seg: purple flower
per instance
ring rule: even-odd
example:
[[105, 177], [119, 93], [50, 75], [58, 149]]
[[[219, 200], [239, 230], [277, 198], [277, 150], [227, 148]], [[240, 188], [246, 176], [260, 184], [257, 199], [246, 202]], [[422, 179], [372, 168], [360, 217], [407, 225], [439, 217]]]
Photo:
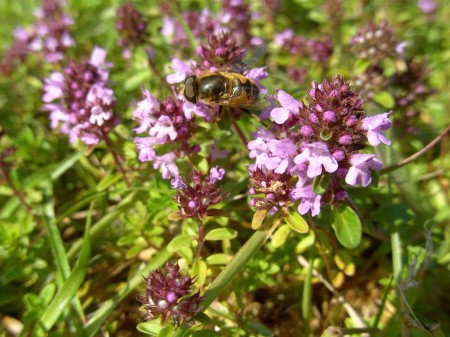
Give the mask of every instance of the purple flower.
[[145, 310], [144, 319], [153, 319], [158, 316], [162, 316], [164, 322], [171, 318], [176, 326], [184, 322], [189, 325], [194, 323], [194, 318], [202, 309], [200, 305], [202, 298], [199, 293], [192, 294], [191, 288], [194, 282], [194, 279], [181, 274], [179, 265], [174, 262], [167, 262], [165, 266], [156, 270], [151, 272], [148, 278], [143, 278], [146, 284], [146, 288], [144, 293], [139, 299]]
[[175, 163], [176, 155], [172, 151], [161, 156], [157, 156], [154, 160], [153, 165], [154, 169], [158, 169], [161, 168], [162, 174], [163, 179], [169, 179], [173, 177], [177, 177], [179, 175], [179, 171], [178, 168]]
[[394, 29], [385, 21], [378, 24], [371, 22], [361, 29], [358, 32], [351, 40], [350, 43], [354, 55], [358, 58], [371, 60], [371, 62], [376, 63], [388, 57], [396, 56], [397, 52], [398, 42]]
[[116, 29], [121, 37], [117, 44], [123, 48], [123, 55], [126, 59], [131, 57], [131, 49], [145, 44], [148, 39], [148, 35], [146, 31], [147, 26], [147, 22], [145, 19], [143, 14], [137, 10], [135, 6], [130, 2], [126, 2], [126, 3], [118, 7], [116, 15]]
[[171, 68], [174, 72], [175, 73], [167, 75], [166, 79], [169, 84], [172, 84], [179, 83], [185, 80], [186, 77], [191, 75], [194, 73], [193, 70], [193, 64], [186, 63], [182, 61], [177, 58], [173, 58]]
[[270, 115], [274, 121], [278, 124], [283, 124], [291, 116], [295, 115], [299, 113], [299, 109], [303, 104], [297, 101], [287, 93], [281, 90], [277, 90], [277, 100], [281, 103], [281, 108], [277, 108], [273, 109]]
[[224, 177], [225, 171], [224, 169], [217, 167], [212, 167], [208, 176], [207, 174], [204, 178], [201, 172], [196, 170], [191, 170], [190, 177], [191, 184], [179, 176], [174, 178], [171, 183], [173, 187], [177, 189], [177, 194], [174, 200], [179, 204], [180, 216], [184, 218], [193, 218], [199, 220], [201, 222], [208, 214], [209, 207], [218, 203], [223, 199], [222, 189], [215, 184]]
[[[282, 107], [273, 107], [270, 113], [275, 122], [271, 129], [258, 132], [254, 135], [255, 139], [248, 143], [249, 156], [255, 160], [249, 168], [250, 179], [252, 184], [250, 188], [252, 197], [250, 204], [258, 208], [273, 209], [290, 206], [285, 196], [289, 196], [291, 202], [298, 202], [298, 210], [302, 215], [309, 211], [313, 215], [319, 214], [321, 205], [329, 203], [337, 204], [345, 198], [344, 179], [349, 184], [359, 184], [366, 187], [370, 182], [370, 170], [380, 169], [381, 161], [372, 155], [359, 153], [368, 145], [377, 145], [381, 142], [389, 142], [381, 133], [390, 127], [389, 113], [366, 118], [362, 105], [362, 100], [342, 78], [338, 76], [331, 80], [325, 79], [321, 84], [313, 83], [307, 103], [299, 102], [285, 92], [279, 91], [276, 98]], [[324, 192], [318, 196], [312, 191], [312, 184], [315, 178], [320, 179], [325, 173]], [[295, 188], [291, 185], [293, 181], [297, 181]], [[269, 201], [262, 201], [265, 197]]]
[[350, 159], [350, 164], [352, 165], [349, 169], [347, 174], [345, 178], [346, 183], [353, 186], [357, 186], [357, 185], [365, 187], [369, 185], [371, 181], [371, 174], [370, 170], [380, 170], [382, 167], [382, 163], [380, 159], [374, 155], [368, 154], [354, 154]]
[[[148, 90], [143, 90], [143, 100], [137, 103], [137, 107], [133, 112], [133, 119], [141, 124], [133, 130], [139, 134], [145, 134], [141, 137], [136, 137], [134, 141], [139, 152], [138, 157], [140, 161], [151, 161], [155, 169], [161, 168], [162, 174], [164, 179], [169, 179], [178, 175], [178, 169], [175, 163], [176, 159], [184, 157], [198, 152], [200, 148], [198, 144], [189, 144], [194, 133], [196, 126], [194, 119], [196, 115], [208, 116], [207, 112], [201, 112], [202, 107], [198, 105], [194, 107], [187, 104], [188, 102], [181, 95], [177, 98], [169, 97], [166, 101], [162, 102], [151, 96]], [[158, 154], [160, 145], [164, 145], [163, 150], [166, 153]]]
[[44, 110], [50, 111], [51, 128], [59, 128], [61, 132], [68, 135], [70, 142], [74, 142], [78, 139], [89, 145], [97, 144], [118, 122], [117, 116], [112, 111], [115, 101], [114, 93], [108, 86], [108, 78], [109, 74], [106, 68], [110, 65], [105, 64], [106, 50], [95, 47], [90, 60], [84, 59], [78, 63], [72, 62], [61, 72], [53, 72], [44, 82], [44, 93], [42, 98], [44, 102]]
[[433, 14], [436, 10], [437, 6], [434, 0], [419, 0], [417, 4], [417, 5], [424, 14]]
[[315, 142], [317, 143], [303, 144], [302, 147], [302, 152], [294, 158], [294, 162], [297, 164], [309, 163], [307, 171], [307, 175], [310, 179], [320, 175], [322, 172], [322, 165], [326, 172], [332, 173], [336, 171], [338, 167], [338, 164], [336, 160], [329, 151], [326, 144], [321, 142]]
[[297, 146], [288, 139], [279, 140], [273, 139], [267, 139], [259, 137], [257, 139], [248, 143], [248, 148], [250, 151], [249, 158], [256, 158], [255, 167], [270, 170], [274, 170], [275, 173], [284, 173], [289, 167], [289, 169], [293, 167], [293, 159], [297, 154]]
[[213, 185], [217, 180], [222, 180], [224, 176], [225, 172], [226, 171], [222, 168], [220, 168], [217, 166], [210, 169], [210, 181]]
[[298, 186], [290, 192], [290, 196], [294, 202], [300, 200], [298, 207], [298, 211], [301, 215], [305, 215], [309, 211], [311, 211], [311, 216], [315, 216], [320, 213], [321, 195], [317, 195], [313, 192], [312, 185], [307, 186]]
[[388, 130], [391, 126], [391, 122], [388, 117], [393, 113], [391, 112], [381, 114], [364, 118], [361, 122], [362, 129], [367, 131], [367, 137], [369, 142], [372, 146], [376, 146], [382, 143], [389, 145], [391, 144], [390, 140], [385, 137], [382, 133], [383, 131]]

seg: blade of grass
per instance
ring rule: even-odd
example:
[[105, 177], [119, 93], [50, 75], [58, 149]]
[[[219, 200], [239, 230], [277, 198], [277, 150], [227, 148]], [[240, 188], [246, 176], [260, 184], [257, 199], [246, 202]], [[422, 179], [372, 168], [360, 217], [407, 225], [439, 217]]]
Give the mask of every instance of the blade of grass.
[[153, 270], [162, 266], [165, 262], [169, 260], [173, 254], [165, 247], [150, 260], [144, 268], [139, 270], [129, 281], [125, 287], [120, 290], [109, 300], [103, 303], [99, 309], [93, 313], [85, 327], [85, 332], [88, 337], [94, 336], [98, 331], [105, 320], [119, 303], [125, 298], [142, 282], [142, 276], [148, 276], [150, 270]]
[[[57, 265], [58, 270], [60, 271], [64, 281], [67, 281], [70, 276], [71, 270], [69, 262], [55, 217], [55, 213], [53, 203], [53, 188], [52, 183], [48, 182], [44, 185], [42, 214], [43, 222], [47, 231], [51, 249]], [[74, 307], [81, 320], [85, 321], [85, 315], [78, 297], [76, 297], [73, 302]], [[88, 219], [90, 222], [90, 217]]]
[[[76, 295], [77, 291], [84, 280], [90, 256], [90, 244], [89, 229], [91, 220], [91, 216], [89, 215], [86, 223], [82, 246], [80, 255], [76, 265], [63, 285], [45, 311], [40, 320], [38, 325], [45, 331], [49, 331], [56, 322], [62, 313], [63, 314], [68, 304]], [[92, 212], [93, 204], [91, 204], [90, 213]]]

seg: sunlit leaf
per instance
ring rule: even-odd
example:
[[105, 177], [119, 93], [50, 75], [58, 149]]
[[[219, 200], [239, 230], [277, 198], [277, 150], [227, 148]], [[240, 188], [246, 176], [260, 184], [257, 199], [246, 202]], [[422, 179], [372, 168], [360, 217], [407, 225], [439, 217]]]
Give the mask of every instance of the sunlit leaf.
[[288, 224], [291, 229], [299, 233], [303, 234], [308, 232], [309, 228], [308, 224], [304, 218], [298, 213], [296, 209], [293, 209], [295, 210], [289, 212], [283, 217], [284, 221]]
[[210, 231], [205, 235], [205, 240], [208, 241], [222, 240], [231, 239], [235, 238], [237, 235], [237, 231], [233, 229], [225, 228], [218, 228]]
[[357, 214], [353, 210], [352, 208], [347, 205], [339, 205], [338, 207], [334, 207], [332, 211], [333, 215], [333, 227], [335, 231], [337, 237], [339, 241], [344, 247], [349, 248], [354, 248], [358, 246], [361, 240], [362, 233], [362, 229], [360, 220]]
[[283, 225], [279, 227], [274, 234], [271, 241], [272, 245], [276, 248], [282, 246], [285, 242], [291, 230], [289, 226], [290, 225]]
[[170, 252], [175, 252], [181, 249], [182, 248], [190, 246], [192, 243], [196, 238], [196, 237], [192, 235], [184, 234], [185, 235], [180, 235], [176, 237], [170, 242], [169, 243], [167, 247]]

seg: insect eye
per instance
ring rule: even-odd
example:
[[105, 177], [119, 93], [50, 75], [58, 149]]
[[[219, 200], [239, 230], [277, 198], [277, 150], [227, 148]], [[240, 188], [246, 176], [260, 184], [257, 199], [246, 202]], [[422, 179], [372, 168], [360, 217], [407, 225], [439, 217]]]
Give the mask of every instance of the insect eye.
[[196, 78], [196, 76], [191, 76], [187, 77], [184, 83], [184, 95], [186, 99], [187, 100], [192, 103], [197, 103], [198, 93], [198, 86]]

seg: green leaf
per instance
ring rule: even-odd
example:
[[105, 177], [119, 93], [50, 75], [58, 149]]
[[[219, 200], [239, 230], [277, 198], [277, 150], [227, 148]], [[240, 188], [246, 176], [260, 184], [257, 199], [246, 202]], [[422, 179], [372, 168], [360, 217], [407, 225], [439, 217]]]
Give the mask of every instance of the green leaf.
[[257, 229], [260, 227], [268, 212], [268, 210], [264, 209], [260, 210], [257, 210], [254, 215], [252, 221], [251, 225], [252, 229], [256, 230]]
[[232, 239], [236, 237], [237, 235], [237, 231], [233, 229], [227, 228], [218, 228], [210, 231], [205, 235], [205, 241], [212, 241], [223, 240]]
[[385, 91], [378, 91], [380, 92], [376, 92], [373, 97], [373, 100], [382, 106], [388, 109], [390, 109], [394, 107], [395, 103], [395, 101], [391, 94]]
[[175, 211], [173, 212], [168, 215], [168, 219], [174, 221], [182, 219], [182, 215], [180, 211]]
[[139, 70], [139, 72], [129, 77], [124, 83], [124, 87], [125, 91], [131, 91], [137, 88], [143, 83], [151, 79], [151, 73], [150, 69], [141, 69], [143, 70]]
[[295, 210], [291, 211], [286, 215], [285, 215], [284, 219], [288, 226], [293, 230], [299, 233], [303, 234], [308, 232], [309, 228], [308, 224], [304, 218], [294, 209]]
[[196, 281], [199, 286], [201, 286], [205, 283], [207, 270], [207, 266], [205, 262], [206, 261], [201, 260], [197, 260], [192, 267], [192, 271], [196, 276]]
[[218, 337], [223, 336], [222, 334], [212, 330], [203, 330], [199, 331], [193, 332], [191, 336], [194, 337]]
[[232, 257], [232, 256], [225, 254], [219, 253], [217, 254], [213, 254], [207, 257], [206, 260], [207, 264], [210, 265], [225, 265], [231, 261]]
[[358, 246], [361, 240], [362, 233], [362, 229], [360, 220], [357, 214], [353, 210], [352, 208], [347, 205], [341, 205], [332, 209], [333, 217], [333, 227], [335, 231], [337, 237], [339, 241], [344, 247], [349, 248], [354, 248]]
[[163, 328], [160, 323], [160, 319], [156, 319], [156, 320], [138, 324], [137, 326], [137, 330], [143, 333], [148, 334], [152, 336], [157, 336]]
[[361, 74], [362, 73], [371, 65], [371, 61], [366, 59], [358, 59], [354, 64], [354, 69], [355, 73]]
[[287, 225], [281, 225], [274, 234], [272, 238], [271, 242], [274, 248], [277, 248], [283, 245], [285, 242], [290, 232], [291, 231], [289, 226]]
[[49, 331], [56, 322], [60, 315], [63, 314], [69, 303], [75, 296], [84, 279], [88, 265], [90, 254], [90, 242], [89, 231], [92, 207], [91, 207], [87, 222], [86, 223], [81, 251], [79, 258], [76, 265], [63, 285], [43, 314], [40, 320], [39, 324], [45, 331]]
[[123, 178], [123, 176], [119, 174], [110, 174], [112, 175], [108, 175], [99, 182], [97, 186], [97, 191], [100, 192], [105, 190], [110, 186], [117, 182], [118, 181]]
[[175, 252], [184, 247], [187, 247], [191, 245], [194, 239], [195, 241], [196, 237], [192, 235], [185, 234], [176, 237], [169, 243], [167, 247], [169, 252]]
[[330, 182], [330, 175], [326, 174], [325, 175], [321, 175], [314, 178], [313, 185], [313, 192], [316, 194], [322, 194], [328, 189]]

